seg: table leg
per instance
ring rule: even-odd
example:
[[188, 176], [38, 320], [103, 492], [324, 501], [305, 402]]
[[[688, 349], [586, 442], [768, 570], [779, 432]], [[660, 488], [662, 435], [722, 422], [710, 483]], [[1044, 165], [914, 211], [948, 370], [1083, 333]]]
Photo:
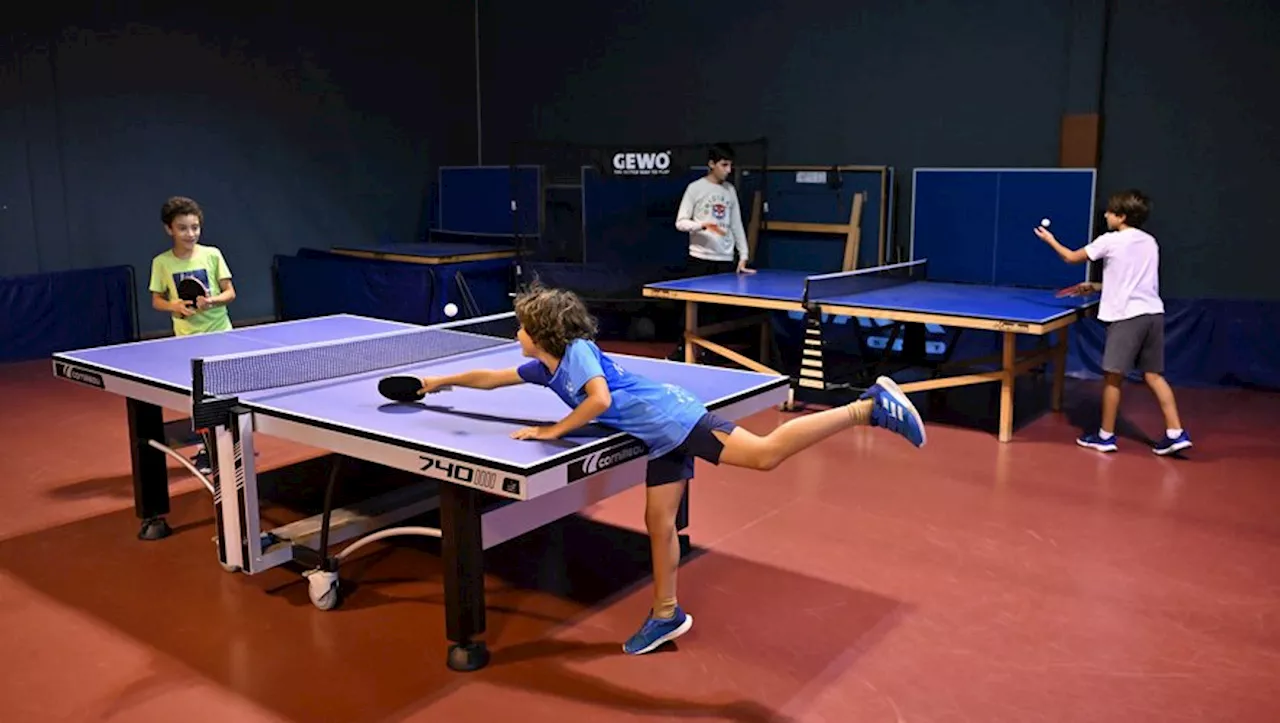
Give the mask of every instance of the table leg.
[[760, 330], [760, 354], [759, 358], [762, 363], [771, 364], [776, 361], [772, 352], [772, 331], [771, 322], [772, 320], [767, 313], [765, 320], [761, 323]]
[[148, 443], [153, 440], [164, 445], [166, 438], [162, 409], [156, 405], [133, 399], [126, 400], [136, 514], [142, 521], [138, 538], [144, 540], [157, 540], [169, 536], [172, 532], [165, 519], [170, 510], [167, 470], [165, 454]]
[[1056, 337], [1054, 363], [1055, 369], [1051, 401], [1052, 411], [1061, 411], [1064, 389], [1066, 360], [1069, 342], [1069, 328], [1064, 328], [1056, 331]]
[[1016, 334], [1012, 332], [1003, 332], [1002, 366], [1003, 374], [1001, 381], [1000, 413], [999, 418], [999, 441], [1006, 442], [1011, 441], [1013, 426], [1014, 396], [1014, 387], [1016, 380]]
[[685, 340], [684, 347], [685, 363], [696, 363], [698, 346], [691, 340], [697, 335], [698, 327], [698, 317], [697, 302], [693, 301], [687, 301], [685, 311]]
[[486, 643], [480, 639], [486, 628], [483, 549], [481, 526], [481, 492], [458, 484], [440, 483], [440, 509], [447, 637], [452, 644], [449, 649], [447, 664], [453, 670], [467, 672], [485, 668], [490, 658]]

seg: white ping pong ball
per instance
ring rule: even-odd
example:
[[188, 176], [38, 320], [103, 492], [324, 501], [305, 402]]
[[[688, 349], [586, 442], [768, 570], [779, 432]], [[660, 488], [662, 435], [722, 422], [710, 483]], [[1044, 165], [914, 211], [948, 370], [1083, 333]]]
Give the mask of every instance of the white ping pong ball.
[[1040, 224], [1041, 226], [1046, 228], [1050, 226], [1050, 219], [1046, 218], [1045, 218], [1041, 220]]
[[449, 303], [444, 306], [444, 312], [448, 317], [452, 317], [456, 315], [458, 311], [458, 307], [453, 303]]

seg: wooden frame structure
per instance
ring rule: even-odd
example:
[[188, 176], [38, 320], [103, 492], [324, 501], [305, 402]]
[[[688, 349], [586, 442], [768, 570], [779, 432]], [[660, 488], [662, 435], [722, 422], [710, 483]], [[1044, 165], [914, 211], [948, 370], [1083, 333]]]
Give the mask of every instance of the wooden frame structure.
[[[822, 223], [791, 220], [768, 220], [769, 206], [759, 190], [752, 193], [751, 216], [747, 231], [750, 258], [755, 258], [760, 230], [840, 235], [846, 237], [841, 271], [850, 271], [856, 269], [862, 240], [861, 222], [867, 195], [863, 192], [856, 192], [851, 202], [850, 216], [846, 223]], [[886, 261], [889, 227], [889, 167], [870, 165], [769, 165], [766, 170], [770, 173], [880, 173], [880, 195], [877, 264], [882, 266]], [[745, 166], [741, 169], [748, 172], [761, 172], [762, 168]]]

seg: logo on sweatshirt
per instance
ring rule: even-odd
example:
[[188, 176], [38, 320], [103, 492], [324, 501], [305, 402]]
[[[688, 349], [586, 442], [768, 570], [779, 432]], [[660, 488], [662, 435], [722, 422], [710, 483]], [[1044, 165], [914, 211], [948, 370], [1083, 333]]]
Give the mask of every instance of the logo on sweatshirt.
[[670, 151], [663, 151], [659, 152], [620, 152], [613, 155], [612, 165], [615, 175], [666, 175], [670, 173], [672, 155]]

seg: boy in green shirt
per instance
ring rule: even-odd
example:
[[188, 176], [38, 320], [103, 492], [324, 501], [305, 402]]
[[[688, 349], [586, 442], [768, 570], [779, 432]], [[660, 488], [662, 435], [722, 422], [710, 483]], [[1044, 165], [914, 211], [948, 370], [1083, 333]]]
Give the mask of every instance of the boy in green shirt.
[[[153, 258], [149, 289], [152, 295], [152, 305], [155, 310], [171, 313], [175, 335], [184, 335], [231, 330], [232, 326], [226, 307], [236, 296], [229, 267], [218, 248], [199, 244], [203, 214], [196, 201], [183, 197], [172, 197], [161, 208], [161, 218], [165, 232], [172, 238], [172, 248]], [[183, 278], [196, 277], [210, 292], [210, 296], [200, 296], [192, 306], [178, 297], [177, 287]]]
[[[161, 218], [165, 232], [172, 240], [172, 247], [153, 258], [149, 286], [154, 310], [171, 313], [174, 332], [179, 336], [232, 330], [232, 325], [226, 307], [236, 296], [229, 267], [218, 248], [199, 244], [204, 213], [193, 199], [173, 196], [162, 205]], [[191, 304], [178, 297], [177, 287], [182, 280], [190, 277], [198, 279], [211, 294], [199, 297]], [[212, 470], [206, 445], [201, 441], [192, 463], [202, 473], [209, 474]]]

